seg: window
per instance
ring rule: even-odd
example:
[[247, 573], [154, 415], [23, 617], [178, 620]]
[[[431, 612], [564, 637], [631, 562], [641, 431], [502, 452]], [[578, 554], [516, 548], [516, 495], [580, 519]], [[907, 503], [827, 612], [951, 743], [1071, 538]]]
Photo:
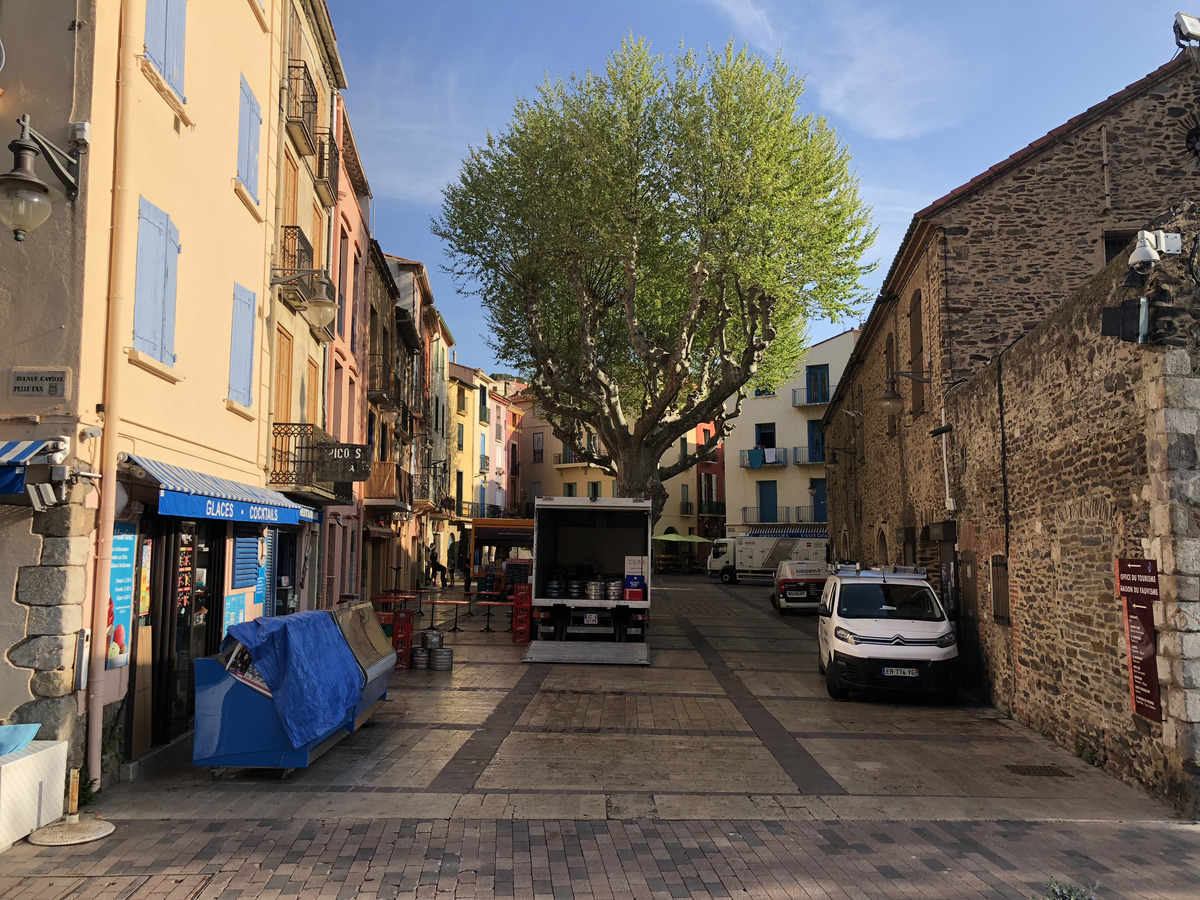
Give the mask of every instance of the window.
[[829, 373], [829, 368], [827, 364], [806, 366], [806, 382], [807, 402], [813, 404], [828, 403], [830, 390]]
[[577, 496], [576, 490], [577, 486], [576, 483], [564, 483], [563, 488], [563, 497], [573, 497]]
[[[284, 192], [282, 213], [284, 225], [299, 225], [298, 214], [299, 165], [285, 148], [284, 155]], [[314, 237], [319, 236], [314, 232]]]
[[457, 389], [457, 413], [465, 413], [467, 409], [466, 392], [465, 388], [460, 385]]
[[592, 434], [588, 434], [587, 439], [586, 446], [589, 453], [598, 454], [598, 444], [596, 435]]
[[232, 320], [228, 399], [247, 407], [252, 405], [252, 389], [254, 342], [257, 306], [255, 293], [235, 283], [233, 294], [233, 315]]
[[[304, 421], [308, 424], [317, 424], [319, 412], [319, 398], [320, 368], [315, 359], [309, 357], [306, 361], [306, 382], [302, 389], [305, 393], [302, 398], [305, 409], [305, 417]], [[290, 338], [289, 340], [289, 356], [290, 354]]]
[[532, 481], [530, 487], [531, 497], [536, 499], [538, 497], [542, 496], [542, 482], [538, 481]]
[[540, 432], [532, 434], [532, 450], [533, 456], [532, 461], [536, 464], [544, 461], [544, 434]]
[[464, 450], [465, 431], [463, 422], [457, 425], [457, 450], [460, 451]]
[[186, 102], [184, 91], [184, 63], [186, 8], [187, 0], [147, 0], [146, 7], [145, 49], [147, 57], [178, 96]]
[[351, 283], [349, 273], [349, 237], [343, 228], [340, 232], [339, 251], [339, 259], [337, 293], [337, 302], [338, 306], [336, 320], [336, 331], [339, 336], [345, 338], [345, 299], [351, 288]]
[[239, 523], [234, 526], [234, 558], [231, 582], [234, 589], [254, 587], [258, 579], [261, 534], [259, 526]]
[[601, 495], [601, 482], [597, 481], [590, 481], [587, 483], [588, 497], [590, 499], [598, 499]]
[[991, 588], [993, 617], [996, 622], [1003, 624], [1010, 624], [1010, 601], [1008, 563], [1006, 556], [1000, 555], [993, 555], [991, 561]]
[[1105, 266], [1126, 250], [1131, 242], [1136, 236], [1136, 232], [1109, 232], [1104, 234], [1104, 260]]
[[[293, 336], [280, 325], [277, 325], [274, 382], [275, 388], [272, 392], [274, 399], [274, 416], [276, 422], [283, 423], [291, 422], [292, 369], [293, 363]], [[315, 376], [314, 370], [311, 366], [308, 371], [308, 383], [303, 386], [306, 393], [306, 411], [314, 416], [308, 424], [316, 424], [315, 414], [317, 410], [316, 399], [320, 391], [319, 376]]]
[[255, 203], [258, 204], [259, 156], [259, 142], [262, 120], [260, 108], [244, 76], [242, 76], [239, 116], [237, 180], [246, 190]]
[[776, 448], [776, 442], [775, 423], [760, 423], [755, 425], [755, 443], [756, 447], [765, 448]]
[[824, 436], [821, 427], [821, 421], [813, 419], [808, 421], [808, 431], [809, 453], [808, 462], [817, 463], [823, 463], [825, 460], [825, 451]]
[[133, 348], [171, 366], [175, 363], [174, 340], [178, 257], [181, 251], [179, 232], [166, 213], [156, 207], [143, 197], [140, 201], [137, 250]]
[[924, 376], [924, 353], [921, 293], [918, 291], [913, 294], [909, 315], [911, 356], [910, 361], [910, 370], [914, 377], [911, 384], [912, 396], [912, 415], [916, 416], [924, 411], [924, 384], [916, 379]]
[[497, 414], [494, 432], [494, 438], [496, 442], [501, 442], [503, 439], [503, 423], [499, 414]]
[[488, 404], [488, 394], [486, 385], [481, 385], [478, 387], [479, 399], [479, 421], [483, 424], [488, 424], [490, 421], [490, 414]]
[[680, 454], [680, 462], [686, 459], [688, 452], [688, 441], [686, 436], [680, 438], [679, 446]]
[[775, 391], [771, 388], [754, 388], [754, 396], [758, 397], [767, 396], [775, 396]]

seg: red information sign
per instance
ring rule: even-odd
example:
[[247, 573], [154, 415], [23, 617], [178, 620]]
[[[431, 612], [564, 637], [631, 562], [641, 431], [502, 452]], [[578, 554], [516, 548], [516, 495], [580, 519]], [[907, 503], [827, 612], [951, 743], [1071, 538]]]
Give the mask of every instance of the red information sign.
[[1157, 671], [1155, 631], [1153, 616], [1153, 603], [1159, 599], [1157, 564], [1154, 560], [1134, 559], [1116, 559], [1117, 590], [1124, 606], [1125, 631], [1129, 650], [1129, 675], [1131, 696], [1135, 713], [1158, 723], [1162, 721], [1159, 681]]

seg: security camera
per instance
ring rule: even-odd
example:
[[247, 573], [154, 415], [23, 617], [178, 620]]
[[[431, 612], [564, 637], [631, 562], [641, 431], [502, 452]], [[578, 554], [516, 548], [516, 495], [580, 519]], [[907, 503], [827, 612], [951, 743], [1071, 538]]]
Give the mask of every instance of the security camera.
[[1141, 275], [1147, 275], [1152, 271], [1160, 260], [1160, 256], [1156, 249], [1153, 237], [1149, 232], [1141, 231], [1138, 235], [1137, 241], [1134, 249], [1130, 254], [1128, 262], [1130, 269]]

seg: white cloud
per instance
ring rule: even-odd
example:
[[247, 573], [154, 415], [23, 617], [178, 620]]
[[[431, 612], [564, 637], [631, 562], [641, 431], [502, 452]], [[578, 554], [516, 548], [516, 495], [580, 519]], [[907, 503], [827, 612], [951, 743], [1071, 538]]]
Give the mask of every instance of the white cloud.
[[773, 53], [778, 49], [776, 32], [764, 9], [751, 0], [708, 0], [706, 1], [731, 20], [738, 33], [738, 38], [743, 38], [758, 47]]

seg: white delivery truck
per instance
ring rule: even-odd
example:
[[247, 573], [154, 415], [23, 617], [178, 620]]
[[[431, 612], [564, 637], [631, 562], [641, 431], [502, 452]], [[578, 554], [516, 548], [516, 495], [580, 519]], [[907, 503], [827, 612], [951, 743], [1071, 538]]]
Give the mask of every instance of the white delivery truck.
[[786, 560], [796, 560], [826, 563], [827, 539], [787, 535], [738, 534], [728, 538], [716, 540], [706, 564], [707, 574], [712, 577], [719, 577], [724, 584], [732, 584], [744, 579], [772, 580], [780, 564]]
[[651, 596], [650, 560], [653, 510], [649, 499], [556, 497], [537, 497], [534, 508], [533, 547], [532, 637], [537, 641], [589, 641], [613, 644], [644, 642], [647, 634]]

